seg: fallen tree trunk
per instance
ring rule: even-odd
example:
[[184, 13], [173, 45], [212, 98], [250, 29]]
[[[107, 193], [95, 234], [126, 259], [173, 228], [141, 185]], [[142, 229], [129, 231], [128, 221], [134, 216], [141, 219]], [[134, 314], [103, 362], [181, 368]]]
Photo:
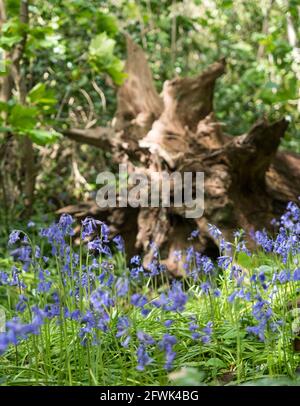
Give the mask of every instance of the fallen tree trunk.
[[[187, 239], [192, 230], [198, 228], [200, 232], [198, 244], [200, 250], [212, 255], [217, 254], [217, 243], [208, 233], [208, 223], [216, 224], [223, 231], [226, 238], [231, 239], [233, 231], [238, 228], [243, 228], [246, 232], [263, 227], [269, 228], [271, 220], [281, 214], [287, 202], [291, 200], [296, 201], [300, 193], [300, 156], [289, 152], [278, 152], [278, 147], [287, 127], [285, 119], [270, 124], [266, 119], [259, 120], [245, 135], [233, 137], [223, 134], [221, 126], [216, 120], [213, 113], [213, 96], [215, 81], [225, 70], [225, 63], [223, 59], [210, 66], [198, 76], [193, 78], [177, 78], [165, 82], [161, 97], [157, 94], [145, 56], [141, 48], [127, 38], [128, 57], [126, 67], [128, 78], [120, 88], [118, 94], [118, 105], [112, 128], [107, 129], [97, 128], [84, 130], [72, 129], [65, 132], [66, 136], [78, 142], [85, 143], [110, 151], [115, 162], [128, 164], [131, 172], [142, 172], [149, 175], [153, 172], [205, 172], [205, 209], [203, 217], [192, 219], [185, 219], [183, 208], [177, 207], [163, 208], [111, 208], [103, 211], [93, 201], [61, 209], [60, 212], [68, 212], [80, 218], [91, 215], [107, 220], [111, 225], [114, 233], [122, 233], [130, 251], [137, 250], [149, 251], [149, 243], [153, 242], [161, 248], [170, 271], [176, 272], [177, 267], [172, 258], [172, 251], [187, 247]], [[144, 261], [148, 262], [151, 258], [151, 250]]]

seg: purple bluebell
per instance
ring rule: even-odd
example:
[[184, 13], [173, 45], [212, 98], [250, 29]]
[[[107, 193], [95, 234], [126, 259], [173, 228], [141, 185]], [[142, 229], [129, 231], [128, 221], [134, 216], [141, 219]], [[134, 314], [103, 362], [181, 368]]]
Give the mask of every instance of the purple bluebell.
[[131, 304], [132, 304], [136, 307], [140, 307], [140, 308], [145, 306], [146, 305], [148, 301], [146, 297], [138, 293], [136, 293], [131, 296]]
[[277, 276], [277, 280], [282, 284], [289, 282], [291, 279], [291, 274], [289, 270], [282, 270]]
[[141, 263], [141, 257], [138, 255], [133, 256], [130, 260], [130, 262], [133, 266], [133, 264], [136, 265], [140, 265]]
[[18, 230], [13, 230], [10, 234], [9, 236], [8, 245], [10, 245], [10, 246], [15, 244], [16, 242], [20, 240], [20, 233], [22, 233]]
[[201, 342], [202, 340], [203, 344], [207, 344], [210, 343], [213, 330], [212, 331], [213, 325], [213, 324], [210, 320], [202, 330]]
[[114, 242], [116, 246], [118, 251], [123, 253], [125, 249], [125, 246], [123, 238], [119, 235], [113, 238], [113, 242]]
[[188, 240], [192, 240], [198, 237], [200, 233], [201, 232], [197, 229], [196, 229], [194, 230], [193, 230], [188, 238]]
[[220, 267], [225, 270], [229, 267], [232, 261], [232, 258], [229, 256], [224, 255], [219, 257], [218, 256], [217, 262], [219, 267]]
[[123, 335], [128, 335], [129, 330], [130, 326], [130, 322], [127, 316], [122, 316], [118, 318], [117, 326], [117, 330], [116, 337], [119, 338], [125, 336]]
[[264, 230], [262, 231], [256, 231], [254, 235], [254, 239], [256, 243], [262, 247], [267, 253], [272, 251], [273, 249], [273, 240], [268, 236], [266, 231]]
[[115, 286], [116, 290], [116, 293], [118, 297], [122, 297], [126, 296], [129, 290], [129, 282], [128, 278], [124, 277], [119, 277], [116, 282]]
[[6, 351], [8, 346], [10, 342], [9, 343], [9, 339], [6, 333], [2, 332], [0, 332], [0, 355], [1, 355]]
[[72, 236], [74, 235], [74, 230], [72, 229], [72, 225], [74, 222], [74, 220], [71, 215], [67, 214], [62, 214], [59, 220], [59, 224], [65, 236], [67, 235]]
[[102, 223], [101, 221], [94, 219], [90, 217], [86, 217], [83, 221], [82, 219], [82, 226], [81, 233], [82, 239], [84, 239], [89, 236], [96, 232], [99, 225], [103, 224]]
[[177, 281], [174, 281], [168, 293], [168, 304], [165, 308], [166, 310], [173, 311], [179, 311], [179, 312], [183, 311], [187, 302], [187, 296], [183, 291], [181, 282]]
[[138, 266], [133, 268], [130, 270], [130, 275], [132, 279], [137, 279], [139, 276], [144, 274], [144, 268], [142, 266]]
[[164, 322], [164, 326], [168, 328], [172, 325], [174, 321], [172, 320], [167, 320]]
[[201, 286], [201, 290], [204, 294], [208, 294], [210, 292], [211, 286], [209, 282], [203, 282], [202, 284], [201, 282], [200, 288]]
[[208, 224], [208, 229], [209, 233], [213, 238], [218, 240], [219, 239], [222, 237], [222, 234], [220, 230], [214, 225]]
[[102, 313], [107, 311], [105, 310], [111, 307], [114, 306], [114, 301], [109, 292], [100, 288], [97, 288], [97, 289], [93, 291], [90, 298], [90, 302], [92, 306], [93, 309], [97, 312]]
[[138, 346], [137, 352], [137, 356], [138, 364], [136, 368], [139, 371], [143, 371], [147, 365], [148, 365], [153, 362], [153, 360], [148, 354], [144, 345], [142, 344]]
[[21, 294], [19, 296], [19, 300], [16, 306], [16, 311], [22, 313], [23, 313], [27, 306], [28, 300], [28, 299], [25, 295]]
[[300, 268], [296, 268], [298, 269], [295, 269], [293, 276], [293, 280], [295, 281], [299, 281], [300, 279]]
[[176, 352], [173, 349], [174, 345], [178, 342], [177, 341], [176, 337], [168, 334], [165, 334], [162, 339], [159, 343], [159, 348], [165, 351], [165, 363], [164, 367], [167, 371], [168, 370], [172, 369], [172, 365], [174, 360], [176, 356]]
[[150, 335], [145, 333], [141, 331], [138, 331], [137, 333], [137, 337], [140, 342], [141, 343], [145, 345], [151, 345], [155, 344], [155, 341]]

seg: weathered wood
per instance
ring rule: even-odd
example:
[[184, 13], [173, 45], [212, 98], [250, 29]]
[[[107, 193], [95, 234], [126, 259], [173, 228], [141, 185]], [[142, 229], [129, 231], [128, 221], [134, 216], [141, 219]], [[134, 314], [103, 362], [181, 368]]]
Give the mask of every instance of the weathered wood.
[[[62, 209], [79, 217], [90, 214], [110, 221], [114, 233], [122, 232], [132, 249], [141, 250], [149, 253], [145, 258], [145, 264], [150, 261], [153, 253], [149, 247], [150, 242], [154, 242], [162, 251], [167, 266], [174, 274], [178, 274], [178, 265], [172, 257], [173, 251], [186, 248], [189, 243], [187, 239], [192, 230], [198, 228], [200, 233], [197, 243], [199, 249], [210, 254], [217, 254], [217, 244], [208, 233], [208, 223], [215, 224], [223, 230], [225, 237], [230, 239], [234, 230], [242, 227], [248, 232], [255, 228], [269, 227], [271, 219], [280, 214], [289, 200], [296, 200], [300, 194], [300, 155], [278, 151], [279, 144], [287, 127], [285, 119], [270, 124], [265, 118], [255, 123], [248, 133], [235, 137], [223, 134], [221, 126], [217, 121], [213, 113], [213, 96], [215, 81], [225, 70], [225, 60], [214, 63], [198, 76], [193, 78], [178, 78], [165, 82], [161, 96], [156, 91], [144, 52], [128, 38], [127, 42], [128, 56], [126, 67], [128, 78], [118, 91], [118, 106], [112, 128], [108, 129], [70, 130], [64, 134], [78, 142], [84, 142], [99, 148], [111, 151], [116, 162], [129, 162], [131, 172], [142, 171], [147, 174], [154, 172], [197, 172], [201, 171], [205, 173], [205, 211], [203, 217], [195, 219], [185, 219], [184, 214], [184, 207], [124, 209], [117, 208], [104, 212], [99, 209], [94, 202]], [[159, 174], [157, 182], [162, 182]], [[132, 226], [128, 228], [128, 220]]]

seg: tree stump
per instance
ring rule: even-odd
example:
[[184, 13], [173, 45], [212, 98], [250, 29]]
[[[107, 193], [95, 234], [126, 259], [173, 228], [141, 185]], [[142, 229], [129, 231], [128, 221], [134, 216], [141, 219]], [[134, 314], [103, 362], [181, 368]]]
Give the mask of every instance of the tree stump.
[[266, 117], [255, 123], [248, 133], [234, 137], [224, 134], [213, 113], [213, 98], [215, 82], [225, 71], [225, 60], [221, 59], [210, 66], [197, 77], [187, 78], [176, 78], [164, 83], [162, 94], [158, 94], [155, 88], [150, 70], [143, 50], [128, 37], [126, 70], [128, 77], [124, 84], [119, 88], [117, 110], [111, 128], [77, 129], [70, 129], [65, 132], [66, 136], [78, 142], [85, 143], [110, 151], [115, 162], [127, 164], [131, 173], [141, 172], [149, 175], [153, 172], [205, 172], [205, 210], [202, 218], [188, 219], [184, 217], [182, 208], [175, 207], [165, 208], [112, 208], [101, 210], [93, 201], [63, 208], [59, 212], [67, 212], [81, 218], [90, 215], [105, 220], [110, 224], [113, 233], [119, 233], [124, 237], [129, 253], [139, 250], [146, 252], [145, 264], [151, 259], [150, 242], [154, 242], [161, 250], [170, 271], [176, 273], [177, 267], [172, 254], [173, 250], [184, 249], [189, 243], [187, 239], [192, 230], [199, 229], [200, 233], [197, 243], [199, 249], [209, 255], [217, 255], [217, 243], [208, 232], [208, 223], [216, 225], [223, 231], [225, 238], [231, 239], [234, 230], [241, 227], [248, 233], [252, 230], [270, 227], [271, 220], [282, 213], [288, 201], [296, 201], [300, 193], [300, 156], [290, 152], [279, 152], [278, 147], [287, 127], [287, 123], [284, 119], [270, 124]]

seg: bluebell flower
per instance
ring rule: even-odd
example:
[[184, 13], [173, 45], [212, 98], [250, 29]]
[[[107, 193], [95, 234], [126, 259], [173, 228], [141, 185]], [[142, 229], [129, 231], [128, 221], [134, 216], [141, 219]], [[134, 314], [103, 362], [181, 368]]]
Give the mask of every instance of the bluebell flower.
[[290, 271], [286, 270], [282, 270], [277, 276], [277, 280], [282, 284], [286, 283], [291, 280], [291, 275]]
[[9, 236], [8, 245], [10, 245], [10, 246], [15, 244], [19, 239], [20, 241], [20, 233], [22, 233], [18, 230], [13, 230], [10, 234]]
[[196, 229], [194, 230], [193, 230], [188, 238], [188, 240], [192, 240], [198, 237], [200, 233], [201, 232], [197, 229]]
[[110, 230], [108, 225], [103, 222], [101, 222], [101, 238], [104, 243], [108, 243], [109, 241], [109, 236]]
[[206, 325], [202, 330], [206, 335], [211, 335], [212, 333], [212, 329], [213, 325], [212, 321], [209, 321]]
[[120, 316], [117, 323], [117, 330], [116, 337], [119, 338], [125, 336], [123, 335], [128, 335], [130, 324], [128, 317], [124, 316]]
[[193, 321], [189, 323], [189, 331], [192, 333], [191, 336], [194, 340], [196, 340], [200, 338], [200, 333], [197, 331], [199, 328], [198, 324], [197, 324]]
[[183, 292], [181, 283], [175, 280], [172, 284], [171, 288], [168, 293], [168, 300], [169, 300], [168, 304], [165, 308], [170, 311], [179, 311], [179, 312], [183, 311], [187, 302], [187, 295]]
[[145, 317], [152, 311], [148, 308], [142, 307], [141, 310], [141, 315]]
[[140, 342], [145, 345], [151, 345], [155, 344], [155, 340], [148, 334], [145, 333], [141, 331], [138, 331], [137, 333], [137, 337]]
[[164, 323], [165, 327], [169, 328], [173, 323], [175, 321], [171, 320], [166, 320]]
[[119, 277], [116, 282], [115, 286], [116, 290], [116, 293], [118, 297], [125, 297], [129, 290], [129, 282], [128, 278], [124, 277]]
[[221, 238], [220, 243], [220, 251], [224, 253], [225, 254], [230, 255], [232, 248], [232, 244], [224, 239], [225, 238]]
[[175, 358], [176, 354], [177, 353], [173, 351], [173, 347], [177, 342], [177, 341], [176, 337], [168, 334], [165, 334], [162, 339], [159, 343], [159, 348], [165, 351], [165, 356], [166, 358], [164, 367], [167, 371], [168, 370], [172, 369], [172, 364]]
[[95, 238], [95, 239], [89, 242], [88, 243], [87, 245], [89, 250], [94, 250], [100, 253], [106, 254], [107, 256], [112, 257], [112, 254], [110, 248], [106, 245], [103, 244], [102, 240], [98, 237]]
[[141, 257], [138, 255], [133, 256], [130, 260], [130, 263], [136, 265], [140, 265], [141, 263]]
[[28, 300], [28, 299], [25, 295], [21, 294], [19, 296], [19, 300], [16, 306], [17, 313], [18, 312], [23, 313], [27, 306]]
[[9, 340], [7, 334], [2, 332], [0, 332], [0, 355], [1, 355], [6, 351], [9, 344]]
[[22, 246], [12, 251], [11, 250], [11, 255], [12, 255], [15, 261], [19, 261], [25, 263], [23, 264], [27, 264], [31, 263], [31, 253], [32, 251], [30, 246], [28, 245], [24, 245], [26, 246]]
[[124, 336], [126, 337], [120, 341], [122, 342], [120, 342], [122, 347], [127, 348], [128, 348], [128, 347], [130, 343], [131, 337], [130, 335], [126, 335], [128, 336]]
[[70, 319], [73, 320], [79, 321], [81, 316], [81, 313], [79, 309], [77, 309], [73, 311], [70, 314]]
[[65, 238], [63, 231], [59, 225], [55, 223], [53, 224], [52, 224], [47, 228], [41, 230], [40, 232], [40, 236], [47, 238], [47, 239], [51, 246], [52, 250], [51, 249], [52, 255], [55, 255], [60, 254], [62, 257], [64, 254], [64, 249], [66, 245]]
[[1, 271], [0, 272], [0, 286], [3, 285], [8, 285], [9, 283], [9, 276], [7, 272]]
[[166, 269], [164, 265], [160, 264], [158, 260], [154, 258], [154, 260], [149, 263], [147, 267], [150, 273], [150, 276], [156, 276], [165, 271], [165, 269]]
[[247, 247], [245, 241], [241, 240], [243, 241], [238, 242], [238, 244], [236, 246], [236, 251], [238, 252], [242, 252], [246, 254], [247, 256], [251, 256], [251, 252], [250, 251]]
[[217, 262], [219, 267], [220, 267], [225, 270], [229, 267], [232, 261], [232, 258], [228, 256], [225, 255], [223, 256], [218, 257]]
[[148, 301], [146, 297], [138, 293], [136, 293], [131, 296], [131, 304], [132, 304], [136, 307], [140, 307], [140, 308], [145, 306], [146, 305]]
[[97, 231], [98, 226], [102, 224], [102, 222], [91, 217], [87, 217], [83, 220], [82, 221], [82, 226], [81, 233], [82, 239], [84, 239]]
[[147, 365], [148, 365], [153, 362], [153, 359], [149, 357], [149, 356], [144, 345], [140, 344], [137, 350], [137, 356], [138, 364], [136, 369], [140, 371], [143, 371]]
[[210, 320], [202, 330], [202, 333], [201, 340], [203, 344], [206, 344], [210, 343], [212, 334], [212, 330], [213, 324]]
[[202, 282], [200, 286], [202, 291], [204, 294], [208, 294], [211, 288], [211, 286], [209, 282]]
[[300, 279], [300, 268], [296, 268], [298, 269], [295, 269], [293, 276], [293, 280], [295, 281], [299, 281]]
[[235, 302], [234, 301], [237, 295], [237, 291], [235, 291], [233, 292], [229, 295], [227, 299], [229, 303]]
[[266, 320], [262, 320], [258, 325], [254, 326], [250, 326], [246, 328], [246, 330], [247, 332], [257, 336], [258, 337], [260, 341], [265, 341], [265, 331], [267, 326], [267, 322]]
[[37, 286], [37, 291], [40, 293], [44, 292], [48, 292], [50, 289], [52, 285], [52, 283], [51, 281], [47, 281], [45, 277], [44, 271], [40, 270], [38, 273], [39, 282]]
[[92, 292], [91, 296], [90, 301], [94, 309], [101, 312], [103, 309], [107, 309], [113, 306], [114, 306], [114, 301], [109, 292], [100, 288], [97, 289]]
[[180, 250], [174, 250], [172, 254], [174, 258], [174, 259], [176, 262], [180, 262], [182, 259], [182, 251]]
[[256, 243], [262, 247], [266, 252], [272, 252], [273, 248], [273, 241], [272, 239], [268, 237], [267, 233], [264, 229], [263, 231], [256, 231], [254, 235], [254, 239]]
[[125, 249], [125, 246], [123, 238], [119, 235], [113, 238], [113, 242], [114, 242], [116, 246], [118, 251], [123, 253]]
[[210, 343], [211, 339], [211, 337], [207, 335], [205, 335], [201, 337], [201, 340], [203, 344], [207, 344]]
[[220, 230], [214, 225], [208, 224], [208, 230], [210, 235], [215, 239], [220, 239], [222, 236], [222, 234]]
[[142, 266], [138, 266], [136, 267], [135, 267], [130, 270], [130, 274], [131, 278], [136, 279], [140, 276], [138, 275], [144, 274], [144, 270]]
[[221, 292], [220, 289], [217, 288], [213, 290], [213, 295], [216, 297], [220, 297], [221, 296]]
[[65, 236], [67, 235], [72, 236], [74, 235], [74, 230], [72, 229], [72, 225], [74, 222], [74, 220], [71, 215], [67, 214], [62, 214], [59, 220], [59, 224]]

